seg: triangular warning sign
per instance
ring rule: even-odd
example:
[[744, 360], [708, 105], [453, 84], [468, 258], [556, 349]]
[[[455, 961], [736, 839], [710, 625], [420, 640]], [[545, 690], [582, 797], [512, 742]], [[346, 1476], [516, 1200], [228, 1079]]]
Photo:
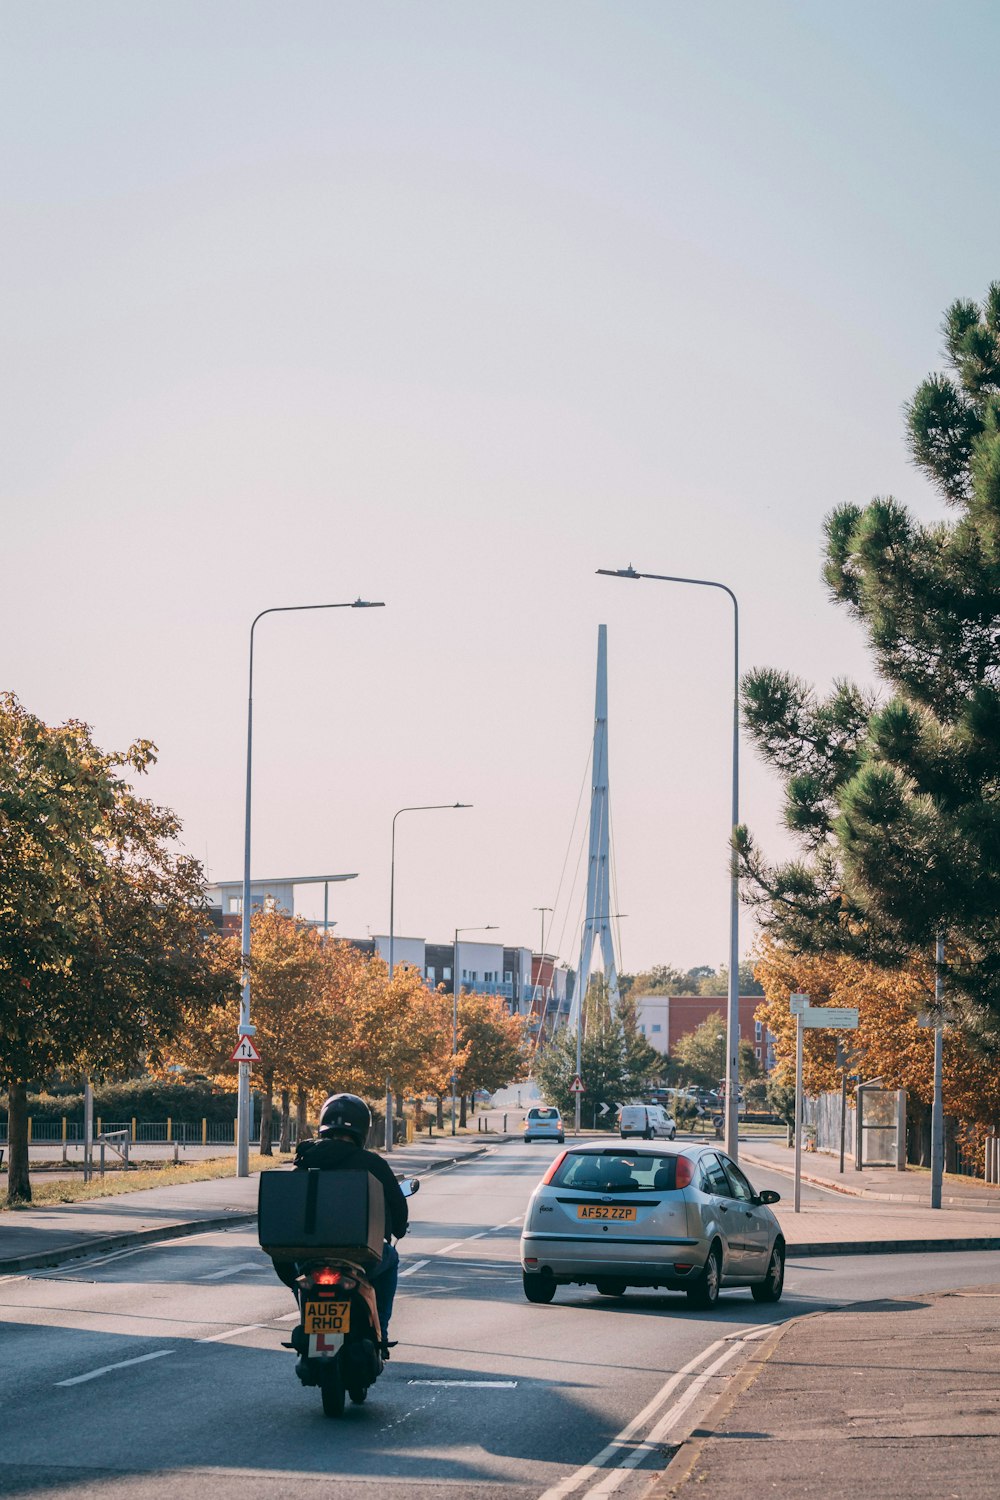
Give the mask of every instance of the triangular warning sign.
[[241, 1035], [234, 1051], [231, 1057], [231, 1061], [240, 1062], [260, 1062], [260, 1056], [249, 1036]]
[[585, 1090], [581, 1079], [579, 1075], [576, 1075], [570, 1086], [570, 1092], [577, 1094], [583, 1093]]

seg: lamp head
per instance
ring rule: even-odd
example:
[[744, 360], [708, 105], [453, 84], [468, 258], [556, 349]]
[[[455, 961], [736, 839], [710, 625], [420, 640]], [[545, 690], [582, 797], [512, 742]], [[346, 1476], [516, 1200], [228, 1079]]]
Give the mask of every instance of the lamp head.
[[597, 574], [605, 576], [611, 576], [623, 578], [638, 579], [643, 576], [630, 564], [627, 568], [621, 569], [608, 569], [600, 568], [596, 570]]
[[367, 601], [359, 597], [352, 603], [350, 607], [355, 608], [372, 608], [385, 607], [384, 601]]

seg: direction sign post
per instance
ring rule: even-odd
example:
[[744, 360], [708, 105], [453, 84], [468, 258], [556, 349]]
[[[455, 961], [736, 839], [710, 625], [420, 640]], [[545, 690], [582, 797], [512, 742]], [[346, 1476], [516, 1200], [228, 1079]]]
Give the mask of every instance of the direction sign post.
[[800, 1212], [801, 1186], [801, 1149], [803, 1102], [803, 1025], [806, 1007], [810, 1004], [807, 996], [792, 996], [792, 1004], [797, 1000], [805, 1000], [805, 1006], [796, 1009], [796, 1059], [795, 1092], [794, 1171], [793, 1209], [795, 1213]]
[[[803, 1037], [805, 1029], [857, 1029], [859, 1017], [857, 1007], [812, 1007], [808, 995], [793, 993], [790, 997], [790, 1008], [796, 1019], [795, 1141], [793, 1210], [800, 1213], [801, 1189], [801, 1147], [803, 1100]], [[843, 1171], [844, 1131], [844, 1105], [842, 1101], [841, 1140], [841, 1171]]]

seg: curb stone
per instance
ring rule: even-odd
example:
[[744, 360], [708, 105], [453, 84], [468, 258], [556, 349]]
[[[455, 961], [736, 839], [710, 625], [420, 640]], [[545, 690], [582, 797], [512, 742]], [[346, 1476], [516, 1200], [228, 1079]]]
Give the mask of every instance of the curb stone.
[[[56, 1267], [68, 1262], [144, 1244], [214, 1232], [252, 1223], [256, 1220], [257, 1213], [233, 1209], [220, 1216], [103, 1236], [51, 1251], [0, 1260], [0, 1277], [19, 1274], [30, 1270]], [[430, 1165], [420, 1170], [423, 1176], [481, 1157], [489, 1149], [485, 1146]]]

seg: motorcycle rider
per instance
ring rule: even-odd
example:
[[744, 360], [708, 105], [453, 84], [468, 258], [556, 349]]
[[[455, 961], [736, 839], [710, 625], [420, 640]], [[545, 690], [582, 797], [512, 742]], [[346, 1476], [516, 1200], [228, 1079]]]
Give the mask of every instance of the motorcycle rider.
[[[368, 1171], [382, 1184], [385, 1202], [385, 1243], [380, 1261], [366, 1273], [374, 1291], [382, 1335], [382, 1356], [388, 1359], [388, 1330], [397, 1286], [399, 1257], [389, 1235], [401, 1240], [408, 1228], [408, 1205], [393, 1171], [385, 1159], [364, 1148], [372, 1123], [371, 1111], [363, 1099], [350, 1093], [337, 1093], [328, 1097], [322, 1106], [317, 1139], [298, 1143], [294, 1160], [294, 1169], [317, 1169], [323, 1171]], [[274, 1268], [280, 1279], [295, 1291], [295, 1270], [277, 1261]]]

